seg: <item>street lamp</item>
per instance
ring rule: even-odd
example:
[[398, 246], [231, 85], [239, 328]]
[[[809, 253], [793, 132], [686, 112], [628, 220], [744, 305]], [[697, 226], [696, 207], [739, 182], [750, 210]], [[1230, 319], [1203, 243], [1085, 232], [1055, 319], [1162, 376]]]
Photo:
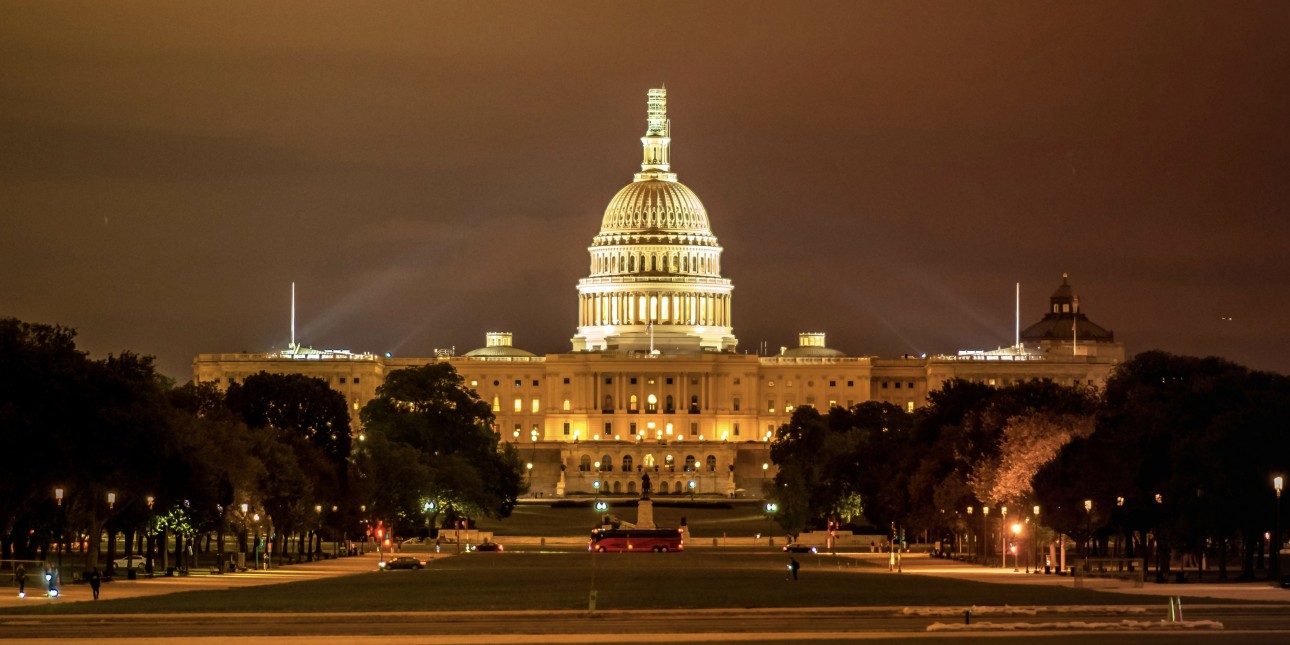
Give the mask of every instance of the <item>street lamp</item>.
[[[1011, 549], [1014, 559], [1014, 572], [1020, 572], [1019, 568], [1017, 544], [1022, 528], [1020, 523], [1015, 522], [1012, 526], [1013, 542]], [[1030, 571], [1027, 568], [1027, 573]]]
[[975, 545], [972, 540], [973, 534], [971, 527], [971, 521], [974, 510], [974, 506], [967, 506], [966, 511], [968, 518], [967, 522], [968, 534], [969, 550], [975, 558], [976, 554], [976, 550]]
[[1281, 581], [1280, 576], [1280, 555], [1282, 544], [1282, 539], [1280, 525], [1280, 501], [1283, 488], [1283, 476], [1278, 476], [1273, 479], [1273, 483], [1276, 499], [1276, 506], [1274, 526], [1274, 531], [1271, 550], [1272, 564], [1271, 568], [1274, 585], [1280, 585]]
[[1086, 570], [1092, 544], [1091, 513], [1093, 504], [1092, 499], [1086, 499], [1084, 502], [1084, 508], [1086, 512], [1087, 538], [1085, 552]]
[[988, 566], [988, 552], [990, 543], [988, 525], [989, 507], [982, 505], [983, 533], [982, 537], [979, 541], [982, 545], [982, 564]]
[[[65, 539], [65, 516], [63, 507], [64, 491], [62, 487], [54, 488], [54, 493], [58, 508], [59, 514], [59, 526], [58, 531], [59, 535], [58, 554], [58, 569], [61, 574], [62, 561]], [[56, 597], [58, 591], [53, 591], [52, 596]]]
[[1040, 551], [1039, 536], [1039, 526], [1040, 506], [1036, 504], [1033, 508], [1034, 526], [1031, 539], [1034, 546], [1034, 573], [1039, 574], [1039, 570], [1038, 563], [1041, 555]]
[[115, 492], [108, 492], [107, 495], [107, 500], [110, 511], [114, 509], [115, 502], [117, 497]]
[[1008, 551], [1007, 546], [1007, 528], [1006, 524], [1007, 510], [1007, 506], [1000, 506], [1000, 517], [999, 521], [1000, 529], [999, 533], [1000, 539], [1001, 568], [1006, 567], [1006, 563]]

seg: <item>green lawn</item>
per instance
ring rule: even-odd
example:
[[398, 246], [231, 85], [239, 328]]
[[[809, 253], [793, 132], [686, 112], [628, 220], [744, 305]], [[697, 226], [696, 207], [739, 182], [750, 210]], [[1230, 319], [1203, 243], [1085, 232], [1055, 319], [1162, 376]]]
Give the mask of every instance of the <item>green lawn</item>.
[[14, 611], [42, 613], [292, 612], [446, 611], [455, 610], [585, 610], [594, 575], [599, 610], [629, 609], [886, 606], [1035, 605], [1080, 604], [1110, 605], [1141, 604], [1141, 597], [1045, 586], [987, 584], [887, 572], [883, 567], [830, 556], [798, 556], [803, 565], [798, 583], [787, 580], [787, 557], [780, 554], [739, 551], [697, 550], [670, 554], [595, 554], [584, 552], [470, 554], [433, 561], [426, 570], [371, 573], [330, 579], [219, 591], [199, 591], [152, 597], [45, 606]]
[[[706, 505], [701, 502], [689, 507], [668, 506], [670, 502], [685, 502], [679, 498], [675, 500], [655, 500], [654, 513], [656, 525], [663, 527], [679, 526], [681, 519], [685, 517], [693, 538], [736, 537], [752, 537], [755, 533], [781, 535], [783, 531], [762, 512], [760, 503], [740, 503], [714, 502]], [[502, 520], [477, 519], [477, 528], [493, 532], [499, 536], [526, 536], [543, 537], [566, 536], [584, 536], [597, 526], [601, 515], [591, 507], [591, 500], [586, 500], [584, 506], [556, 506], [524, 503], [517, 506], [511, 516]], [[636, 522], [638, 509], [628, 504], [636, 500], [610, 498], [608, 513], [628, 522]]]

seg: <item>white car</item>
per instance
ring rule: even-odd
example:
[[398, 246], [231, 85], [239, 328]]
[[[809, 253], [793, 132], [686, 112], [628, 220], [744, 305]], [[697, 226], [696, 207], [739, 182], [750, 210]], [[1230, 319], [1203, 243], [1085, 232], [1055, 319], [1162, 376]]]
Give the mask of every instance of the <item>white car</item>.
[[[131, 568], [139, 570], [145, 569], [147, 560], [145, 556], [136, 555], [129, 558], [120, 558], [113, 561], [114, 568], [119, 571], [124, 571]], [[157, 563], [154, 560], [154, 568]]]

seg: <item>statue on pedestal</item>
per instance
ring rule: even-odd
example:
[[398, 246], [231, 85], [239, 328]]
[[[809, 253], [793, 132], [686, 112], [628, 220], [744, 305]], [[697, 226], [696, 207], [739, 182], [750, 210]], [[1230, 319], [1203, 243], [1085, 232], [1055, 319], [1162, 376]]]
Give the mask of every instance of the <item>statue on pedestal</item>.
[[650, 476], [646, 473], [642, 475], [641, 484], [641, 495], [640, 499], [645, 500], [651, 499], [650, 498], [651, 487]]

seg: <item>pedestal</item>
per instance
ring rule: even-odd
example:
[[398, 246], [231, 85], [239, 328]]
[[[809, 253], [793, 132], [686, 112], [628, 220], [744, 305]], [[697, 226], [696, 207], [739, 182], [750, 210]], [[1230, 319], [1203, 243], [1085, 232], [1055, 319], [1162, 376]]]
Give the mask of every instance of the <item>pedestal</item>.
[[643, 529], [654, 529], [655, 527], [653, 512], [652, 501], [647, 499], [643, 499], [638, 502], [638, 513], [636, 527]]

